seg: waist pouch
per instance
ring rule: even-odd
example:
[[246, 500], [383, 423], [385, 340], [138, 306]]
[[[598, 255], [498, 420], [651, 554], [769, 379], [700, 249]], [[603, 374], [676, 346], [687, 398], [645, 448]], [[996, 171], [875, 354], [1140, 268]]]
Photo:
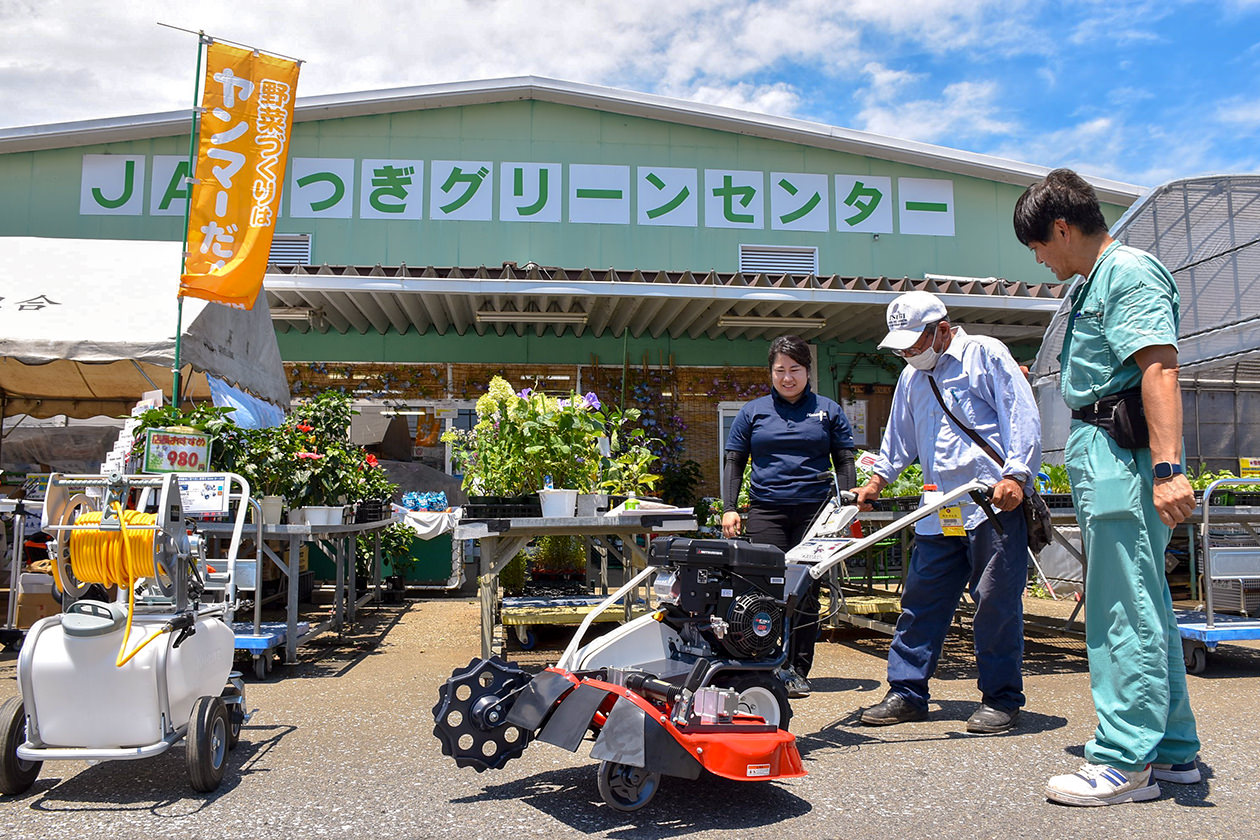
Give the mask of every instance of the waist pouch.
[[1113, 395], [1109, 395], [1090, 405], [1072, 411], [1072, 417], [1100, 428], [1113, 438], [1120, 447], [1128, 449], [1138, 449], [1149, 448], [1149, 430], [1142, 401], [1140, 388], [1133, 388]]

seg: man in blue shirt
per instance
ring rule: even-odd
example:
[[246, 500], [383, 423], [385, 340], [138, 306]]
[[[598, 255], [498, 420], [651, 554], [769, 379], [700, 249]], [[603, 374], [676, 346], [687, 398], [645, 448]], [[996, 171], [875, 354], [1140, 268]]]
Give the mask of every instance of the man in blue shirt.
[[[930, 679], [934, 673], [951, 620], [965, 586], [975, 600], [974, 639], [982, 702], [966, 723], [968, 731], [985, 735], [1013, 728], [1025, 699], [1022, 689], [1023, 622], [1021, 597], [1027, 581], [1027, 530], [1020, 505], [1040, 464], [1040, 419], [1029, 383], [1005, 346], [994, 338], [968, 335], [961, 327], [951, 327], [943, 301], [925, 291], [901, 294], [887, 309], [888, 334], [880, 344], [908, 363], [896, 386], [889, 422], [869, 481], [856, 491], [860, 504], [870, 503], [906, 467], [918, 460], [926, 483], [945, 493], [973, 480], [993, 485], [992, 499], [1002, 533], [975, 504], [961, 505], [961, 525], [952, 521], [945, 532], [940, 516], [920, 519], [888, 661], [889, 690], [882, 702], [863, 711], [861, 721], [869, 725], [887, 725], [927, 718]], [[986, 452], [959, 424], [966, 424], [993, 452]]]

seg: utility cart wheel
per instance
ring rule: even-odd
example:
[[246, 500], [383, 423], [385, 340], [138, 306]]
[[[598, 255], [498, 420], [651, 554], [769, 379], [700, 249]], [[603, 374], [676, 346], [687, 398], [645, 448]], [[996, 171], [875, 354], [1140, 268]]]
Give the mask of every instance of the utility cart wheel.
[[273, 663], [274, 651], [268, 650], [260, 654], [255, 654], [253, 658], [254, 671], [256, 678], [260, 681], [265, 681], [270, 673], [273, 671]]
[[233, 698], [242, 697], [241, 702], [228, 703], [224, 702], [228, 716], [227, 745], [229, 750], [235, 749], [239, 741], [245, 713], [244, 704], [242, 693], [233, 686], [230, 686], [223, 691], [223, 698]]
[[535, 632], [527, 625], [515, 625], [515, 634], [518, 645], [523, 650], [533, 650], [537, 644], [537, 637]]
[[714, 678], [713, 684], [739, 692], [738, 711], [744, 714], [760, 716], [769, 724], [787, 731], [793, 713], [791, 709], [786, 687], [773, 670], [737, 673], [721, 673]]
[[230, 725], [226, 708], [220, 697], [202, 696], [195, 703], [190, 718], [187, 734], [187, 767], [192, 788], [200, 792], [211, 792], [218, 788], [223, 778], [227, 757]]
[[1183, 639], [1183, 654], [1187, 673], [1196, 675], [1205, 672], [1207, 663], [1207, 655], [1206, 646], [1197, 640]]
[[24, 760], [18, 757], [15, 750], [26, 741], [26, 721], [23, 701], [20, 696], [14, 696], [0, 705], [0, 731], [3, 735], [3, 752], [0, 756], [0, 793], [11, 795], [21, 794], [28, 790], [36, 779], [42, 766], [42, 762]]
[[641, 809], [650, 802], [658, 790], [661, 777], [660, 773], [646, 771], [645, 769], [609, 761], [601, 761], [598, 773], [598, 788], [602, 798], [610, 807], [623, 812], [631, 812]]

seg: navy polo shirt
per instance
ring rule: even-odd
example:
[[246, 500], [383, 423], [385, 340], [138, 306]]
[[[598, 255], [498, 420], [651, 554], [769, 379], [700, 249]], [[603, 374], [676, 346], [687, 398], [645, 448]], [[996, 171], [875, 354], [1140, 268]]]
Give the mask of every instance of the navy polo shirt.
[[826, 498], [832, 485], [830, 479], [819, 480], [818, 475], [832, 472], [832, 450], [855, 448], [851, 426], [839, 404], [829, 398], [816, 395], [808, 385], [796, 403], [787, 402], [772, 388], [769, 395], [752, 400], [742, 407], [732, 424], [725, 450], [749, 454], [752, 465], [750, 495], [753, 501], [777, 505], [818, 502]]

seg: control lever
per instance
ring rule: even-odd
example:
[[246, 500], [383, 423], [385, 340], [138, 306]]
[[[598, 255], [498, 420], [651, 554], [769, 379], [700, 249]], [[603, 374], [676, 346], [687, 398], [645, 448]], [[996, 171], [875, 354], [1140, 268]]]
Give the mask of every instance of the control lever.
[[969, 494], [975, 503], [980, 506], [999, 534], [1004, 534], [1004, 529], [997, 517], [996, 512], [991, 503], [992, 488], [988, 487], [983, 490], [972, 490]]

